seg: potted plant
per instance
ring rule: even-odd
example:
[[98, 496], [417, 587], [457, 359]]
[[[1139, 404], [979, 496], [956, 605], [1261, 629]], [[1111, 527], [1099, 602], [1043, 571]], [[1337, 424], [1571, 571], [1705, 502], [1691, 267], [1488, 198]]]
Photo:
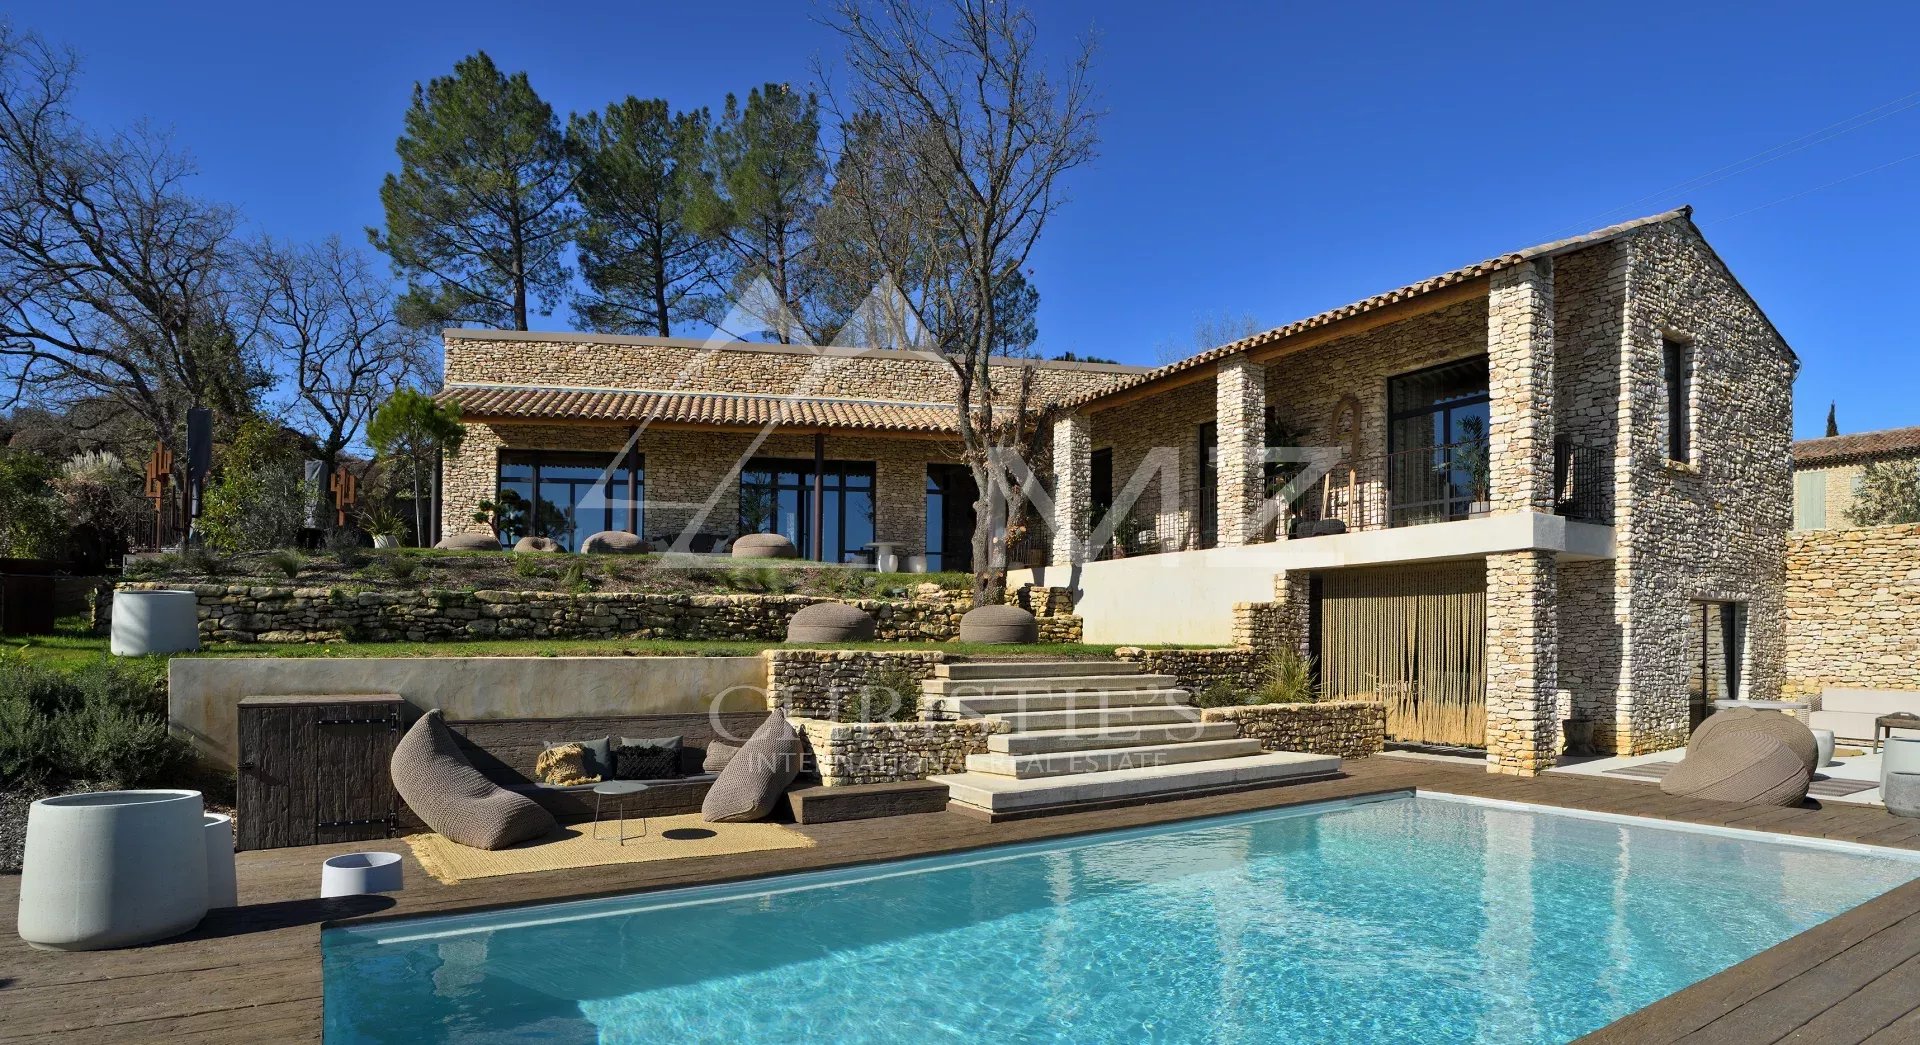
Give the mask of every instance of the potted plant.
[[398, 548], [407, 529], [405, 520], [389, 506], [384, 505], [368, 513], [365, 518], [365, 528], [372, 535], [374, 547], [378, 549]]
[[1470, 499], [1467, 510], [1468, 517], [1475, 518], [1487, 515], [1490, 510], [1490, 458], [1486, 424], [1480, 417], [1468, 417], [1460, 422], [1465, 437], [1453, 447], [1449, 469], [1464, 472]]

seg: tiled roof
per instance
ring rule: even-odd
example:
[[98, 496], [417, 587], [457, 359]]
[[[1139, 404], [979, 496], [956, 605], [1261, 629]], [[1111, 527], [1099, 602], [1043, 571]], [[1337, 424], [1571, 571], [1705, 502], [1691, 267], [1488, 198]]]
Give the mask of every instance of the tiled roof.
[[825, 397], [802, 397], [697, 391], [632, 390], [484, 384], [454, 384], [446, 387], [437, 398], [458, 403], [465, 417], [535, 421], [594, 421], [629, 424], [645, 422], [688, 423], [757, 429], [773, 423], [779, 426], [935, 433], [956, 432], [953, 405]]
[[1798, 441], [1792, 444], [1792, 452], [1796, 466], [1804, 467], [1851, 462], [1893, 456], [1920, 456], [1920, 426], [1842, 435]]
[[1592, 246], [1646, 226], [1691, 216], [1691, 207], [1681, 207], [1569, 238], [1539, 245], [1465, 266], [1199, 353], [1195, 356], [1119, 381], [1105, 389], [1073, 398], [1066, 406], [1080, 406], [1124, 390], [1142, 386], [1249, 349], [1256, 348], [1382, 308], [1480, 278], [1530, 260]]

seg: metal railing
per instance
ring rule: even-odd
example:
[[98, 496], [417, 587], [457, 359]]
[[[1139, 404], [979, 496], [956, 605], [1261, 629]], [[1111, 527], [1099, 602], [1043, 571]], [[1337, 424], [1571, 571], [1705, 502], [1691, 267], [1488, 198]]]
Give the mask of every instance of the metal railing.
[[[1490, 511], [1491, 492], [1498, 479], [1491, 474], [1488, 442], [1477, 440], [1402, 451], [1350, 463], [1342, 462], [1297, 497], [1288, 516], [1288, 535], [1298, 537], [1375, 530], [1475, 518]], [[1554, 513], [1578, 521], [1606, 522], [1609, 518], [1604, 460], [1596, 448], [1557, 439], [1554, 455]]]

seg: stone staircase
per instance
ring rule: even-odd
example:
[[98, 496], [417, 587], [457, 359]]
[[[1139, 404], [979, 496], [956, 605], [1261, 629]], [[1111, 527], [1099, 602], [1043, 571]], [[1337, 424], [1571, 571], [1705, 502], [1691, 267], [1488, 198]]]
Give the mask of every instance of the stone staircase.
[[1242, 789], [1330, 775], [1339, 769], [1338, 757], [1286, 752], [1263, 753], [1257, 740], [1239, 738], [1234, 723], [1207, 723], [1172, 676], [1145, 674], [1137, 663], [1108, 661], [1026, 661], [1022, 662], [940, 664], [923, 686], [920, 711], [925, 719], [984, 718], [1008, 723], [1009, 731], [989, 736], [987, 753], [968, 756], [966, 772], [929, 778], [948, 787], [950, 802], [1001, 819], [1207, 792]]

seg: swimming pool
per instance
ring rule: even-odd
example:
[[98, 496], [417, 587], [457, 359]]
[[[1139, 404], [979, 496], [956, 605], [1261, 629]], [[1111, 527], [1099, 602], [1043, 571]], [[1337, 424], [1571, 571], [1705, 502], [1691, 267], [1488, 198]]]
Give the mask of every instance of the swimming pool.
[[324, 934], [326, 1036], [329, 1041], [973, 1041], [1065, 1041], [1562, 1042], [1592, 1030], [1918, 876], [1920, 855], [1423, 794], [1329, 803], [837, 871], [497, 912], [332, 929]]

